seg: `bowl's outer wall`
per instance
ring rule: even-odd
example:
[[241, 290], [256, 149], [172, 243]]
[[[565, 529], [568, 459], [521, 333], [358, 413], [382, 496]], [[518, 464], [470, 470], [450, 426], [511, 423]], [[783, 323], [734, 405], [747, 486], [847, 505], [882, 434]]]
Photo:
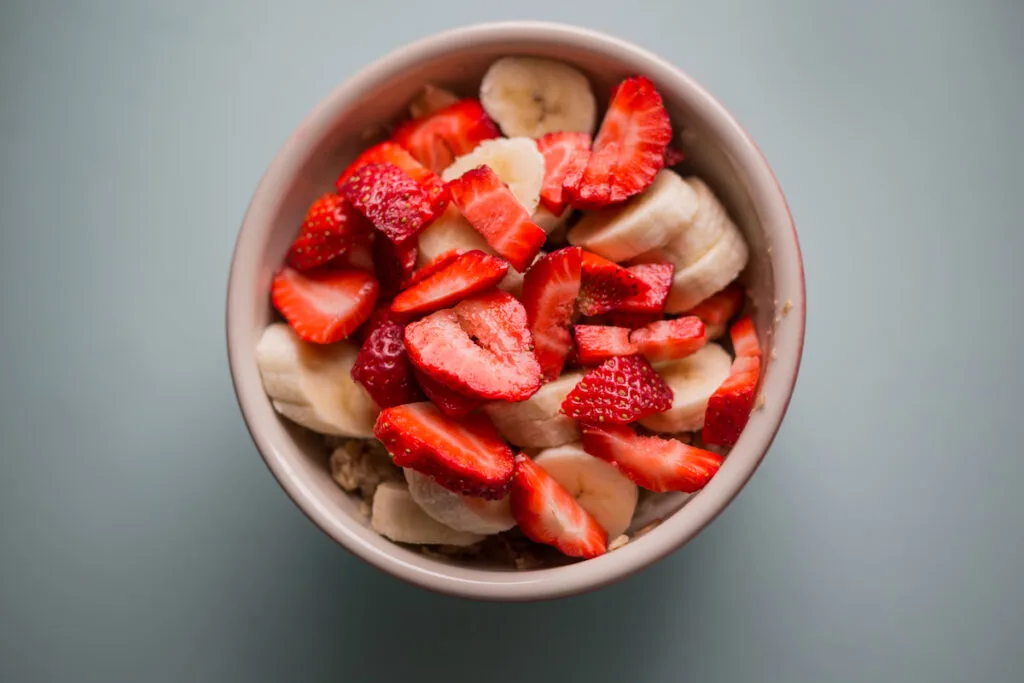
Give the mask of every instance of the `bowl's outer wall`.
[[[796, 236], [782, 194], [764, 159], [724, 110], [688, 78], [650, 54], [611, 38], [568, 27], [519, 23], [465, 29], [417, 43], [376, 62], [333, 93], [292, 134], [264, 176], [244, 220], [232, 267], [228, 300], [228, 343], [233, 379], [250, 432], [275, 476], [311, 519], [350, 550], [384, 570], [434, 590], [484, 599], [516, 600], [550, 598], [594, 588], [638, 570], [689, 540], [724, 508], [752, 474], [770, 444], [785, 411], [798, 370], [804, 327], [803, 276]], [[651, 533], [608, 556], [566, 567], [528, 572], [490, 571], [445, 564], [388, 542], [366, 526], [353, 500], [343, 494], [329, 476], [322, 446], [278, 418], [262, 391], [253, 351], [262, 330], [273, 317], [266, 291], [309, 202], [331, 187], [339, 171], [366, 146], [387, 136], [385, 124], [402, 119], [411, 98], [428, 81], [470, 96], [490, 62], [508, 54], [538, 55], [564, 60], [587, 72], [602, 104], [615, 82], [641, 72], [655, 80], [669, 110], [678, 143], [687, 157], [682, 171], [699, 175], [715, 189], [751, 243], [752, 261], [745, 276], [756, 310], [756, 323], [765, 349], [764, 406], [753, 415], [743, 436], [712, 483]], [[660, 503], [666, 515], [680, 507], [681, 498], [670, 496]]]

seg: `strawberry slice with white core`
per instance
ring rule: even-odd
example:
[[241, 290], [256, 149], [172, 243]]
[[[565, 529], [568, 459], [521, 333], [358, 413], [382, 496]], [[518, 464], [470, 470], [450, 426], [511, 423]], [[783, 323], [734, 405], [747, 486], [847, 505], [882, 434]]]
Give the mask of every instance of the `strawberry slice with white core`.
[[631, 426], [607, 424], [582, 424], [582, 444], [585, 451], [614, 465], [637, 485], [655, 492], [679, 491], [691, 493], [702, 489], [719, 469], [724, 459], [716, 453], [687, 445], [677, 440], [656, 437], [639, 436]]
[[380, 413], [373, 432], [391, 454], [396, 465], [411, 468], [431, 477], [439, 484], [455, 492], [490, 499], [500, 499], [508, 493], [514, 471], [513, 453], [486, 417], [471, 414], [457, 419], [445, 415], [435, 406], [429, 403], [421, 402], [387, 408]]
[[277, 273], [271, 287], [272, 303], [301, 338], [309, 342], [326, 344], [344, 340], [370, 317], [374, 309], [378, 293], [378, 285], [372, 274], [359, 269], [301, 272], [286, 266]]
[[633, 331], [629, 338], [632, 344], [651, 362], [667, 361], [685, 357], [694, 353], [704, 346], [707, 340], [703, 320], [694, 316], [658, 321]]
[[613, 357], [637, 354], [637, 348], [630, 340], [630, 328], [596, 325], [575, 325], [574, 330], [578, 360], [580, 364], [587, 366], [598, 365]]
[[553, 546], [567, 556], [586, 558], [596, 557], [606, 552], [608, 539], [605, 531], [589, 513], [553, 478], [527, 456], [520, 454], [515, 457], [515, 472], [511, 488], [510, 499], [513, 517], [524, 534], [533, 541]]
[[422, 314], [448, 307], [471, 295], [488, 289], [496, 285], [505, 275], [508, 269], [508, 264], [500, 258], [486, 254], [481, 251], [473, 250], [459, 256], [442, 269], [403, 291], [392, 302], [392, 311], [397, 314], [410, 315]]
[[566, 203], [563, 182], [576, 153], [582, 150], [589, 150], [591, 139], [590, 134], [577, 132], [555, 132], [546, 134], [537, 140], [537, 146], [544, 158], [545, 166], [544, 178], [540, 196], [540, 203], [554, 214], [559, 216], [566, 209]]
[[522, 272], [531, 264], [547, 238], [546, 232], [531, 220], [530, 215], [505, 183], [486, 165], [471, 170], [449, 183], [449, 191], [452, 200], [466, 219], [485, 239], [491, 248], [506, 259], [517, 271]]
[[705, 443], [726, 446], [734, 446], [749, 418], [755, 402], [755, 394], [760, 375], [762, 354], [752, 319], [748, 316], [744, 316], [731, 326], [730, 333], [736, 355], [728, 377], [709, 399], [705, 415], [702, 437]]
[[537, 391], [541, 383], [541, 370], [532, 350], [533, 345], [523, 304], [503, 291], [492, 291], [468, 299], [449, 309], [437, 311], [405, 327], [405, 344], [414, 365], [423, 373], [462, 394], [476, 398], [515, 401], [524, 400]]
[[586, 168], [575, 185], [565, 184], [570, 204], [580, 209], [594, 209], [623, 201], [649, 187], [657, 174], [664, 166], [667, 146], [672, 140], [671, 124], [660, 95], [649, 79], [639, 76], [624, 81], [616, 87], [600, 129], [594, 141]]
[[666, 263], [664, 264], [640, 264], [632, 266], [626, 269], [640, 280], [648, 285], [647, 290], [640, 293], [635, 296], [626, 298], [617, 304], [614, 312], [641, 313], [663, 313], [671, 287], [674, 269], [674, 265]]
[[572, 347], [572, 339], [569, 331], [575, 302], [579, 292], [581, 283], [582, 249], [578, 247], [568, 247], [556, 251], [538, 260], [525, 275], [522, 290], [522, 298], [534, 344], [534, 351], [546, 381], [554, 380], [560, 375], [567, 356]]
[[440, 173], [458, 157], [469, 153], [481, 142], [488, 139], [500, 137], [500, 131], [492, 119], [487, 115], [479, 101], [472, 99], [464, 99], [425, 116], [402, 124], [395, 130], [392, 140], [410, 152], [415, 159], [434, 173]]

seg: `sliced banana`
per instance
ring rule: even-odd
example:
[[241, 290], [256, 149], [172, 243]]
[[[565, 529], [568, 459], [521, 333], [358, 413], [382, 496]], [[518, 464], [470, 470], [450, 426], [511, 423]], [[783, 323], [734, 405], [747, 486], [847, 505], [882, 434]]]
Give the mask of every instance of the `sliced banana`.
[[689, 228], [698, 210], [699, 202], [697, 192], [676, 173], [666, 169], [658, 173], [653, 184], [641, 194], [616, 207], [587, 213], [568, 233], [568, 241], [613, 261], [622, 262], [664, 245], [677, 238]]
[[693, 189], [698, 200], [697, 210], [688, 227], [667, 243], [660, 249], [675, 265], [678, 272], [695, 263], [729, 232], [739, 233], [738, 229], [729, 217], [724, 207], [707, 184], [699, 178], [692, 176], [685, 179]]
[[480, 233], [470, 225], [454, 205], [450, 204], [442, 215], [420, 232], [417, 244], [418, 249], [416, 264], [417, 268], [424, 266], [447, 252], [454, 250], [479, 250], [491, 255], [495, 253]]
[[539, 205], [530, 219], [545, 231], [549, 236], [557, 229], [564, 227], [572, 211], [572, 208], [567, 208], [558, 216], [542, 205]]
[[468, 171], [483, 165], [488, 166], [510, 189], [529, 214], [533, 214], [538, 205], [540, 193], [544, 178], [545, 165], [543, 156], [538, 149], [535, 140], [523, 137], [514, 138], [498, 138], [482, 142], [471, 152], [458, 158], [442, 172], [443, 181], [451, 181]]
[[481, 535], [452, 529], [433, 519], [415, 502], [406, 486], [400, 483], [388, 482], [378, 486], [373, 498], [371, 512], [371, 527], [380, 534], [396, 542], [415, 544], [434, 545], [468, 546], [478, 542], [485, 537]]
[[477, 534], [492, 535], [515, 527], [516, 522], [512, 515], [509, 498], [490, 500], [458, 494], [438, 484], [430, 477], [414, 470], [405, 467], [404, 472], [410, 493], [414, 501], [430, 516], [442, 524], [455, 530]]
[[374, 425], [379, 409], [361, 385], [353, 380], [350, 373], [359, 349], [348, 341], [325, 345], [311, 344], [300, 339], [288, 325], [276, 322], [266, 329], [256, 347], [256, 356], [265, 391], [279, 413], [297, 423], [319, 433], [357, 438], [372, 438]]
[[528, 400], [512, 403], [499, 401], [485, 404], [483, 408], [501, 434], [514, 445], [524, 448], [545, 448], [557, 446], [579, 440], [581, 435], [577, 422], [561, 413], [561, 405], [570, 391], [583, 378], [583, 371], [573, 371], [565, 373], [554, 381], [544, 385]]
[[458, 96], [448, 90], [428, 83], [413, 100], [410, 104], [410, 116], [414, 119], [424, 117], [459, 101]]
[[538, 138], [550, 132], [567, 131], [593, 133], [597, 112], [595, 97], [587, 77], [576, 69], [562, 62], [530, 57], [505, 57], [493, 63], [482, 80], [480, 91], [480, 101], [487, 113], [498, 123], [505, 135]]
[[709, 343], [693, 354], [684, 358], [656, 364], [654, 368], [673, 391], [673, 401], [669, 410], [641, 419], [639, 423], [653, 431], [665, 433], [696, 431], [703, 427], [705, 412], [709, 398], [728, 376], [732, 362], [730, 355], [719, 344]]
[[749, 251], [745, 239], [738, 229], [726, 230], [722, 238], [703, 256], [695, 263], [680, 270], [677, 266], [665, 308], [666, 313], [682, 313], [708, 297], [722, 290], [738, 277], [745, 267], [749, 259]]
[[638, 499], [638, 487], [614, 466], [585, 452], [579, 444], [570, 444], [544, 450], [535, 457], [535, 463], [541, 467], [569, 492], [579, 503], [605, 530], [610, 538], [614, 538], [625, 532], [630, 525]]

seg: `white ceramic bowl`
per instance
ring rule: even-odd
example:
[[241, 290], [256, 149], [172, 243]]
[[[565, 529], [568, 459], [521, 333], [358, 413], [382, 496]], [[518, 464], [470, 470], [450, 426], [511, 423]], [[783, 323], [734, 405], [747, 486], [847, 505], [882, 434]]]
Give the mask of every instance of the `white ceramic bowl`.
[[[591, 590], [634, 573], [681, 547], [716, 517], [741, 490], [763, 459], [785, 414], [797, 376], [804, 334], [805, 306], [804, 281], [798, 241], [784, 196], [766, 160], [738, 122], [698, 84], [677, 68], [649, 52], [614, 37], [572, 26], [531, 22], [512, 22], [468, 26], [423, 39], [381, 58], [335, 89], [296, 129], [273, 160], [255, 192], [241, 228], [231, 266], [227, 303], [227, 341], [231, 371], [240, 407], [256, 445], [281, 485], [312, 521], [343, 546], [380, 569], [415, 584], [448, 594], [491, 600], [529, 600], [553, 598]], [[568, 61], [588, 74], [603, 106], [614, 83], [638, 73], [653, 79], [662, 94], [690, 172], [696, 172], [716, 190], [749, 240], [753, 256], [745, 276], [756, 307], [756, 321], [765, 354], [762, 388], [765, 399], [722, 467], [706, 488], [683, 505], [683, 496], [662, 496], [652, 514], [664, 520], [656, 529], [622, 548], [599, 558], [559, 567], [528, 571], [493, 570], [448, 564], [394, 544], [372, 531], [357, 511], [357, 503], [342, 492], [329, 475], [321, 446], [317, 447], [275, 414], [262, 388], [254, 353], [258, 337], [273, 315], [268, 296], [269, 285], [308, 204], [331, 185], [340, 170], [362, 150], [381, 123], [400, 119], [412, 98], [425, 83], [453, 86], [472, 94], [489, 64], [498, 57], [515, 54], [543, 56]]]

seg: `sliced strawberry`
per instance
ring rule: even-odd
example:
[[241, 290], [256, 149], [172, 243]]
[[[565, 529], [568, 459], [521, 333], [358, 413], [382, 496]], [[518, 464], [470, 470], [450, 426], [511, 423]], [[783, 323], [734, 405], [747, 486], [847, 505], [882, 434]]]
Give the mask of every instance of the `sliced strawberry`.
[[553, 546], [566, 555], [573, 557], [591, 558], [604, 554], [607, 549], [607, 534], [600, 524], [577, 502], [573, 496], [542, 468], [525, 455], [520, 454], [515, 457], [515, 471], [510, 496], [512, 514], [523, 533], [533, 541]]
[[567, 167], [563, 178], [561, 199], [565, 202], [569, 202], [576, 192], [582, 180], [591, 156], [591, 151], [588, 149], [580, 149], [575, 152], [570, 161]]
[[664, 167], [669, 168], [673, 167], [682, 162], [686, 158], [683, 152], [677, 148], [672, 146], [667, 146], [664, 155]]
[[687, 312], [686, 315], [695, 315], [703, 320], [708, 330], [708, 338], [714, 338], [720, 336], [729, 320], [737, 314], [743, 305], [745, 294], [743, 287], [739, 283], [734, 283], [725, 289], [700, 302]]
[[747, 422], [754, 405], [756, 389], [760, 375], [762, 355], [755, 328], [750, 316], [744, 316], [731, 326], [730, 333], [736, 355], [729, 376], [710, 398], [707, 406], [702, 436], [705, 443], [726, 446], [731, 446], [735, 444]]
[[569, 203], [578, 208], [593, 209], [620, 202], [646, 189], [664, 166], [666, 149], [672, 138], [671, 125], [661, 97], [651, 82], [642, 76], [625, 80], [616, 87], [600, 129], [592, 147], [590, 158], [579, 182], [571, 187], [566, 183]]
[[401, 244], [413, 237], [440, 213], [439, 208], [424, 189], [398, 167], [390, 163], [366, 165], [354, 171], [338, 190], [368, 218], [376, 228], [396, 244]]
[[500, 499], [508, 493], [514, 471], [513, 453], [487, 418], [479, 415], [469, 415], [457, 419], [446, 416], [430, 403], [422, 402], [392, 407], [382, 410], [376, 422], [374, 433], [391, 454], [396, 465], [411, 468], [431, 477], [442, 486], [459, 493], [490, 499]]
[[293, 267], [302, 270], [308, 270], [328, 263], [349, 251], [358, 243], [364, 242], [368, 243], [372, 233], [372, 226], [344, 197], [334, 193], [326, 193], [313, 202], [307, 211], [298, 236], [289, 249], [286, 262]]
[[671, 360], [685, 357], [694, 353], [704, 346], [707, 340], [703, 321], [693, 315], [675, 319], [658, 321], [631, 333], [629, 339], [635, 345], [639, 352], [652, 362]]
[[395, 131], [392, 139], [407, 150], [423, 165], [436, 174], [451, 165], [456, 157], [469, 153], [482, 141], [500, 136], [500, 131], [484, 110], [479, 101], [472, 99], [464, 99], [428, 115], [402, 124]]
[[635, 296], [624, 299], [615, 308], [616, 312], [662, 313], [664, 309], [672, 283], [674, 264], [638, 264], [626, 269], [648, 285], [648, 289]]
[[357, 269], [317, 271], [302, 273], [286, 265], [277, 273], [272, 284], [271, 294], [272, 302], [302, 339], [316, 343], [333, 343], [346, 338], [362, 324], [373, 312], [378, 293], [378, 285], [372, 274]]
[[481, 400], [459, 393], [419, 371], [415, 371], [416, 378], [428, 399], [436, 405], [445, 415], [460, 417], [468, 414], [483, 404]]
[[504, 182], [487, 165], [471, 170], [449, 183], [449, 190], [452, 200], [466, 219], [485, 239], [493, 249], [507, 260], [517, 271], [522, 272], [531, 264], [546, 240], [546, 232], [530, 220], [530, 215]]
[[380, 408], [385, 408], [423, 400], [423, 395], [413, 375], [413, 370], [404, 346], [404, 326], [388, 320], [372, 331], [362, 345], [351, 371], [352, 377], [363, 386]]
[[551, 253], [536, 262], [524, 276], [521, 298], [523, 302], [534, 343], [534, 351], [546, 381], [553, 380], [560, 375], [567, 356], [572, 347], [572, 340], [569, 330], [575, 301], [579, 293], [581, 281], [582, 249], [578, 247], [567, 247]]
[[601, 425], [583, 424], [582, 445], [585, 451], [614, 465], [638, 486], [656, 492], [680, 491], [691, 493], [702, 489], [719, 469], [724, 459], [719, 454], [687, 445], [678, 440], [638, 435], [630, 426], [606, 424]]
[[560, 215], [566, 207], [566, 199], [564, 195], [563, 182], [576, 153], [582, 150], [589, 150], [591, 139], [590, 134], [577, 132], [556, 132], [546, 134], [537, 140], [538, 149], [544, 157], [545, 167], [544, 179], [540, 195], [540, 202], [555, 215]]
[[335, 184], [339, 191], [346, 181], [358, 170], [367, 165], [389, 163], [394, 165], [403, 171], [425, 190], [438, 214], [446, 201], [445, 183], [439, 176], [418, 162], [405, 148], [394, 142], [387, 141], [373, 146], [366, 150], [342, 172]]
[[403, 316], [418, 315], [449, 307], [474, 294], [492, 288], [504, 277], [508, 269], [508, 264], [500, 258], [486, 254], [478, 250], [472, 250], [455, 258], [450, 264], [400, 293], [392, 302], [392, 311]]
[[562, 412], [570, 418], [588, 422], [625, 424], [670, 409], [674, 393], [643, 357], [633, 355], [611, 358], [587, 373], [569, 393], [561, 406]]
[[609, 325], [620, 327], [624, 327], [631, 330], [641, 328], [662, 319], [663, 313], [624, 312], [612, 311], [607, 316]]
[[506, 292], [494, 291], [470, 298], [449, 309], [438, 311], [406, 327], [405, 342], [413, 363], [419, 370], [460, 393], [484, 399], [524, 400], [537, 391], [541, 383], [540, 367], [532, 352], [532, 338], [527, 327], [526, 313], [521, 303]]
[[384, 298], [379, 296], [376, 307], [369, 318], [349, 337], [361, 345], [369, 336], [375, 330], [393, 319], [390, 309], [390, 302], [382, 299]]
[[406, 283], [406, 287], [410, 287], [426, 279], [447, 267], [459, 257], [466, 252], [466, 250], [454, 249], [443, 253], [415, 271]]
[[405, 286], [413, 273], [417, 256], [416, 240], [409, 240], [399, 245], [381, 236], [373, 241], [372, 256], [374, 268], [380, 285], [382, 298], [392, 298]]
[[636, 346], [630, 342], [630, 328], [596, 325], [575, 325], [574, 332], [579, 363], [585, 366], [591, 366], [598, 365], [613, 357], [634, 355], [638, 352]]
[[651, 287], [633, 273], [609, 260], [585, 251], [582, 260], [582, 281], [579, 302], [580, 311], [585, 315], [600, 315], [615, 309], [627, 300], [645, 294]]

